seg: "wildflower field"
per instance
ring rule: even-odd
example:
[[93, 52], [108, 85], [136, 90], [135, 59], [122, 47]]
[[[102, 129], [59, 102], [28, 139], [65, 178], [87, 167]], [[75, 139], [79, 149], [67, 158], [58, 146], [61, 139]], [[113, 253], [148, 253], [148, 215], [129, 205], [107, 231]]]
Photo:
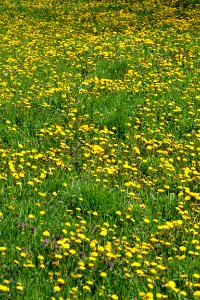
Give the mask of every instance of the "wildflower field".
[[200, 88], [199, 32], [200, 28], [200, 6], [196, 0], [70, 0], [0, 0], [0, 230], [0, 299], [50, 300], [75, 299], [147, 299], [200, 299], [200, 242], [199, 238], [200, 218]]

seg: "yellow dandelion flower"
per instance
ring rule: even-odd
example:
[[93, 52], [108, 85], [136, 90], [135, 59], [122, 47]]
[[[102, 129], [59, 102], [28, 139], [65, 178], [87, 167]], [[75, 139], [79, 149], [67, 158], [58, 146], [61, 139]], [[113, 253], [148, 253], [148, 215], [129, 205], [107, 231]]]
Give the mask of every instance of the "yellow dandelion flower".
[[181, 251], [186, 251], [186, 247], [182, 246], [180, 246], [179, 249]]
[[144, 222], [146, 223], [150, 223], [150, 220], [148, 218], [144, 218]]
[[44, 260], [44, 257], [42, 255], [38, 255], [38, 259], [40, 260]]
[[98, 251], [103, 252], [104, 251], [104, 247], [102, 246], [98, 246], [97, 250], [98, 248]]
[[55, 254], [55, 258], [61, 259], [62, 257], [62, 255], [60, 254]]
[[142, 270], [138, 269], [135, 271], [138, 275], [143, 275], [144, 273]]
[[29, 214], [28, 217], [30, 219], [34, 219], [36, 217], [32, 214]]
[[73, 255], [77, 253], [76, 252], [74, 249], [70, 249], [69, 252], [69, 253]]
[[62, 289], [58, 286], [54, 286], [54, 291], [56, 292], [58, 292]]
[[163, 297], [164, 296], [160, 293], [156, 293], [157, 300], [158, 299], [162, 299]]
[[120, 216], [122, 214], [121, 211], [117, 211], [116, 214]]
[[42, 233], [44, 235], [42, 236], [49, 237], [50, 235], [49, 231], [45, 231]]
[[100, 233], [101, 236], [106, 236], [107, 234], [107, 230], [102, 230]]
[[61, 278], [58, 278], [57, 282], [60, 284], [64, 284], [65, 282], [65, 280]]
[[63, 249], [70, 249], [70, 244], [68, 243], [63, 243], [62, 246]]
[[116, 294], [112, 294], [111, 297], [111, 299], [116, 300], [118, 300], [119, 299], [117, 295]]
[[8, 287], [4, 285], [1, 285], [0, 283], [0, 291], [5, 292], [9, 292], [10, 291], [9, 287]]
[[102, 277], [106, 277], [107, 275], [107, 273], [105, 272], [101, 272], [100, 275]]
[[133, 267], [140, 267], [142, 265], [138, 262], [134, 262], [130, 265]]
[[10, 281], [6, 279], [5, 278], [4, 283], [9, 284], [10, 282]]
[[153, 298], [153, 293], [149, 292], [146, 294], [146, 299], [151, 300], [153, 300], [154, 296]]
[[6, 251], [6, 247], [2, 246], [1, 248], [0, 246], [0, 251]]
[[180, 294], [180, 295], [185, 296], [187, 296], [187, 293], [185, 291], [181, 291]]
[[174, 281], [170, 281], [166, 283], [165, 286], [173, 289], [176, 288], [176, 285]]
[[89, 286], [88, 285], [84, 285], [83, 288], [84, 290], [89, 291], [91, 290]]

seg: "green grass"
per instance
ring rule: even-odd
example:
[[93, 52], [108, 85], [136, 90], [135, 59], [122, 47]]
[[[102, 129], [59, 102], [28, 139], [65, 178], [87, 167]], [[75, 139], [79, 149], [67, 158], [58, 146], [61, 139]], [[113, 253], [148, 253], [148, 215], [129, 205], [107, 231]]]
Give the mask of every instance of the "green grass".
[[0, 299], [59, 299], [144, 299], [198, 300], [200, 296], [199, 251], [200, 149], [199, 38], [199, 5], [197, 1], [112, 1], [76, 1], [52, 0], [26, 1], [6, 0], [0, 3], [0, 154], [0, 268]]

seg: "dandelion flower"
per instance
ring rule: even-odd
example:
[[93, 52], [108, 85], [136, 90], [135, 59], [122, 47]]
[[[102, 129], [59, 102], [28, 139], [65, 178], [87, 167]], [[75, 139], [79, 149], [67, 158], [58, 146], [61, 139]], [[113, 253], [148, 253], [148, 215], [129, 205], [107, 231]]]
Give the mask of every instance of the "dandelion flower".
[[102, 277], [106, 277], [107, 275], [107, 273], [105, 272], [101, 272], [100, 275]]
[[43, 234], [43, 236], [49, 237], [50, 235], [49, 231], [44, 231]]
[[112, 296], [111, 294], [111, 299], [118, 300], [118, 296], [114, 294]]
[[59, 286], [54, 286], [54, 290], [55, 292], [59, 292], [61, 290]]
[[0, 285], [0, 291], [5, 292], [9, 292], [10, 291], [9, 287], [8, 287], [4, 285]]

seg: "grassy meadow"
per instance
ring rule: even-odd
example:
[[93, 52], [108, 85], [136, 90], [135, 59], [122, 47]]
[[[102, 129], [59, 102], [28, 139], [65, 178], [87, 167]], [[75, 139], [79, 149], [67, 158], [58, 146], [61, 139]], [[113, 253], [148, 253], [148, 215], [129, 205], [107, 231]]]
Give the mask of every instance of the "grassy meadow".
[[67, 0], [0, 0], [0, 215], [0, 299], [50, 300], [94, 299], [145, 300], [158, 299], [185, 300], [200, 299], [200, 242], [199, 238], [200, 218], [200, 87], [200, 45], [199, 41], [200, 19], [200, 6], [196, 0]]

